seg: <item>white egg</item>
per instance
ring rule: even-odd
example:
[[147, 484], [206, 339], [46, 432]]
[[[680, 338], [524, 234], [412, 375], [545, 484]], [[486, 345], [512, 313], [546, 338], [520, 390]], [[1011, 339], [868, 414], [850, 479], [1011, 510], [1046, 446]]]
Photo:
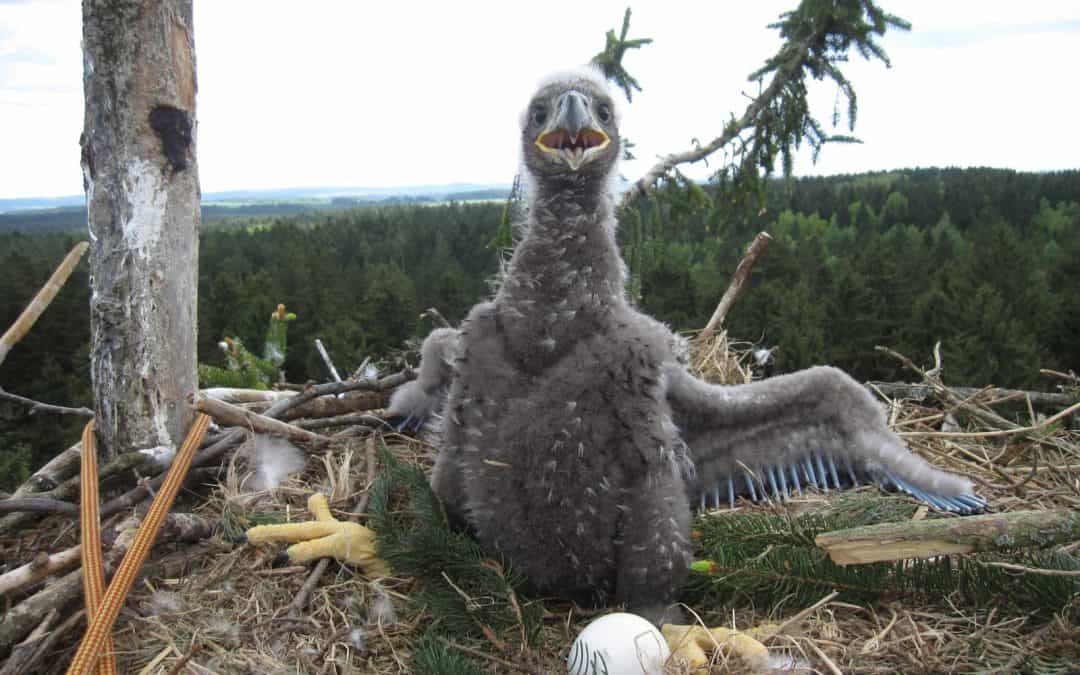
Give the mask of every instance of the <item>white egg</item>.
[[599, 618], [590, 623], [579, 635], [571, 647], [567, 660], [568, 675], [658, 675], [663, 672], [663, 665], [670, 655], [670, 650], [660, 631], [644, 618], [631, 613], [614, 613]]

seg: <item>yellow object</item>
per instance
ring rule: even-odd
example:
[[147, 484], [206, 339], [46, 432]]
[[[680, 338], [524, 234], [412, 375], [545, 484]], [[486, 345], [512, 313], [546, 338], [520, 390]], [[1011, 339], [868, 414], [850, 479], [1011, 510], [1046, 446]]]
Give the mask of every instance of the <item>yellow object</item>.
[[247, 540], [253, 544], [283, 542], [292, 544], [286, 551], [291, 562], [304, 563], [321, 558], [329, 557], [360, 567], [368, 577], [386, 577], [390, 571], [388, 565], [376, 556], [374, 531], [358, 523], [338, 520], [330, 513], [326, 496], [316, 492], [308, 499], [308, 509], [316, 520], [303, 523], [256, 526], [247, 530]]
[[720, 650], [722, 655], [717, 661], [721, 661], [732, 658], [737, 658], [745, 669], [736, 672], [764, 672], [768, 670], [768, 649], [761, 643], [747, 634], [721, 627], [710, 629], [700, 625], [682, 625], [666, 624], [661, 627], [661, 632], [670, 646], [672, 654], [686, 662], [692, 671], [706, 667], [711, 663], [708, 652]]
[[120, 610], [159, 532], [191, 465], [196, 452], [200, 446], [210, 420], [208, 416], [200, 413], [180, 448], [131, 545], [122, 560], [95, 613], [87, 616], [88, 627], [67, 671], [68, 675], [87, 675], [96, 669], [102, 649], [109, 637]]
[[[100, 530], [97, 455], [95, 432], [95, 422], [92, 418], [85, 426], [82, 434], [80, 483], [81, 487], [80, 536], [84, 593], [87, 618], [89, 623], [98, 614], [106, 589]], [[116, 675], [118, 671], [114, 645], [111, 632], [105, 638], [96, 668], [97, 675]]]

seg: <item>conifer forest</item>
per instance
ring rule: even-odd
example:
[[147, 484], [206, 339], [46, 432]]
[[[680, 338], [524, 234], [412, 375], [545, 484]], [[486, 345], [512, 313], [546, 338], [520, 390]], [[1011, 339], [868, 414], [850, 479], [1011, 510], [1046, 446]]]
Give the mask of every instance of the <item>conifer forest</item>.
[[[746, 247], [758, 231], [767, 230], [775, 239], [726, 325], [732, 338], [775, 351], [769, 375], [826, 363], [843, 368], [860, 380], [910, 380], [895, 362], [874, 351], [881, 344], [926, 362], [940, 340], [946, 380], [952, 385], [1049, 388], [1039, 369], [1076, 370], [1080, 359], [1080, 172], [1028, 173], [991, 169], [915, 169], [895, 172], [771, 181], [765, 195], [735, 204], [716, 203], [712, 186], [671, 182], [622, 210], [618, 236], [631, 273], [629, 292], [644, 309], [679, 330], [693, 331], [706, 323]], [[226, 357], [218, 344], [227, 336], [260, 351], [269, 315], [280, 302], [298, 318], [290, 324], [283, 372], [290, 383], [325, 379], [325, 367], [312, 343], [319, 337], [341, 371], [351, 372], [367, 359], [390, 366], [404, 358], [416, 364], [415, 346], [433, 325], [419, 314], [433, 306], [454, 324], [497, 283], [499, 261], [513, 240], [506, 225], [513, 198], [434, 204], [394, 204], [278, 215], [245, 215], [207, 219], [201, 236], [199, 282], [199, 362], [223, 366]], [[27, 341], [19, 343], [0, 368], [0, 380], [30, 399], [71, 406], [89, 405], [87, 268], [82, 263]], [[0, 324], [9, 326], [81, 233], [77, 228], [41, 232], [8, 223], [0, 239]], [[77, 440], [80, 419], [29, 415], [25, 406], [0, 402], [0, 488], [14, 486], [53, 452]]]

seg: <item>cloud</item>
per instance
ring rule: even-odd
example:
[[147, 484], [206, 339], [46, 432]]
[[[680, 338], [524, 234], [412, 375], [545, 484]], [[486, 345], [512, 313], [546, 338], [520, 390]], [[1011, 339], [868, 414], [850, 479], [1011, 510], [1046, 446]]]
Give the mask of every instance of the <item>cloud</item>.
[[949, 26], [911, 33], [902, 42], [908, 46], [928, 48], [953, 48], [1031, 35], [1056, 34], [1073, 34], [1080, 33], [1080, 19], [1057, 19], [1024, 24], [1003, 24], [979, 26]]
[[[205, 190], [329, 185], [378, 186], [464, 181], [509, 183], [518, 166], [518, 115], [535, 81], [547, 71], [582, 63], [603, 46], [603, 31], [620, 26], [626, 0], [545, 0], [542, 14], [559, 22], [538, 21], [514, 3], [467, 0], [451, 3], [298, 3], [281, 0], [195, 0], [199, 172]], [[844, 67], [859, 94], [858, 146], [826, 147], [818, 166], [802, 155], [796, 166], [800, 173], [850, 172], [908, 166], [985, 164], [1025, 169], [1077, 167], [1080, 137], [1070, 131], [1079, 97], [1048, 65], [1072, 63], [1080, 20], [1074, 1], [1034, 0], [1011, 4], [950, 0], [906, 0], [895, 8], [914, 25], [910, 33], [889, 33], [882, 42], [895, 65], [892, 69], [854, 57]], [[759, 87], [745, 78], [779, 47], [778, 33], [765, 27], [797, 0], [766, 0], [754, 3], [684, 2], [674, 11], [671, 3], [637, 3], [631, 24], [631, 36], [653, 37], [654, 43], [626, 57], [626, 64], [645, 88], [626, 109], [623, 127], [641, 160], [623, 165], [623, 174], [636, 178], [658, 157], [713, 138], [731, 114], [740, 115]], [[0, 196], [75, 194], [81, 190], [76, 141], [82, 126], [81, 10], [78, 0], [37, 1], [0, 4]], [[812, 82], [812, 108], [827, 122], [837, 95], [831, 86]], [[718, 166], [695, 165], [690, 175], [706, 176]]]

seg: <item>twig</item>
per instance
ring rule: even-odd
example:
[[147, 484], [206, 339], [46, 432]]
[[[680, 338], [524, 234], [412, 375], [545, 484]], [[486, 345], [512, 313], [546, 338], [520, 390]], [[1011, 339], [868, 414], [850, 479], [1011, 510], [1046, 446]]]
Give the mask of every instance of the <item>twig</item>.
[[815, 644], [814, 640], [809, 638], [804, 641], [814, 652], [816, 656], [824, 662], [826, 666], [833, 675], [843, 675], [843, 673], [835, 663]]
[[1033, 568], [1017, 564], [1001, 562], [985, 561], [979, 561], [979, 564], [989, 567], [995, 567], [1008, 570], [1047, 576], [1072, 577], [1080, 577], [1080, 570], [1059, 570], [1039, 568]]
[[201, 648], [200, 644], [194, 643], [184, 654], [168, 671], [166, 675], [179, 675], [187, 664]]
[[205, 398], [196, 398], [193, 402], [194, 407], [199, 411], [211, 416], [221, 424], [246, 428], [259, 433], [282, 436], [292, 441], [311, 444], [318, 447], [330, 442], [328, 438], [267, 416], [258, 414], [221, 401]]
[[66, 415], [77, 415], [87, 417], [94, 417], [94, 412], [88, 408], [84, 407], [73, 408], [40, 402], [35, 400], [5, 391], [1, 386], [0, 388], [0, 398], [23, 404], [30, 407], [30, 414], [34, 414], [38, 412], [42, 412]]
[[47, 636], [52, 625], [59, 616], [59, 610], [52, 608], [30, 634], [27, 638], [15, 646], [3, 667], [0, 671], [0, 675], [7, 673], [26, 673], [25, 664], [33, 655], [39, 643]]
[[49, 576], [66, 571], [80, 563], [81, 546], [77, 545], [51, 555], [40, 551], [32, 561], [0, 575], [0, 596], [11, 593], [27, 587]]
[[991, 463], [990, 467], [1006, 485], [1003, 489], [1010, 490], [1022, 497], [1022, 488], [1036, 476], [1039, 468], [1038, 461], [1038, 456], [1034, 456], [1033, 464], [1027, 476], [1019, 481], [1013, 481], [1004, 470], [995, 463]]
[[465, 608], [474, 622], [491, 644], [502, 653], [509, 652], [509, 647], [505, 641], [500, 638], [491, 628], [480, 620], [475, 613], [478, 606], [477, 602], [472, 598], [454, 582], [444, 570], [441, 575], [448, 585], [464, 600]]
[[31, 512], [73, 515], [78, 513], [78, 507], [69, 502], [54, 499], [38, 497], [26, 497], [22, 498], [11, 498], [0, 501], [0, 514], [16, 512]]
[[[140, 467], [150, 459], [148, 455], [138, 451], [119, 454], [98, 471], [99, 481], [130, 469]], [[42, 492], [34, 490], [33, 493], [42, 498], [65, 500], [78, 494], [81, 485], [79, 476], [75, 475], [68, 478], [48, 491]], [[9, 531], [26, 523], [34, 518], [34, 512], [23, 511], [9, 514], [0, 519], [0, 532]], [[73, 459], [77, 463], [81, 461], [81, 443], [65, 451], [63, 465], [55, 465], [66, 473], [69, 468], [69, 462]], [[53, 479], [47, 475], [44, 468], [34, 475], [40, 477], [39, 484], [49, 484]], [[33, 476], [23, 487], [32, 487]], [[53, 466], [55, 462], [51, 462], [46, 467]], [[16, 497], [21, 495], [16, 491]]]
[[[80, 459], [81, 443], [76, 444], [59, 453], [33, 474], [21, 485], [14, 492], [10, 497], [16, 498], [53, 489], [62, 481], [73, 475], [78, 471]], [[0, 532], [4, 531], [5, 527], [2, 521], [0, 521]]]
[[1039, 372], [1044, 375], [1066, 380], [1075, 384], [1080, 385], [1080, 376], [1073, 372], [1066, 373], [1049, 369], [1040, 369]]
[[365, 513], [369, 499], [371, 487], [376, 479], [377, 465], [377, 457], [374, 437], [369, 437], [365, 443], [365, 459], [366, 481], [364, 492], [351, 513], [358, 515]]
[[[42, 590], [24, 600], [7, 611], [0, 622], [0, 656], [8, 653], [13, 646], [30, 632], [52, 608], [65, 606], [79, 597], [82, 581], [82, 569], [77, 569], [58, 579], [54, 579]], [[190, 514], [170, 514], [155, 545], [172, 542], [187, 542], [208, 537], [212, 528], [204, 520], [201, 527], [194, 528], [176, 524], [177, 519], [200, 520]], [[168, 576], [175, 576], [190, 565], [193, 558], [200, 554], [197, 548], [190, 548], [164, 556], [142, 570], [141, 575], [152, 569]], [[112, 559], [120, 556], [127, 550], [132, 538], [126, 535], [124, 528], [134, 522], [129, 519], [117, 526], [118, 532], [108, 557]]]
[[756, 236], [734, 272], [731, 282], [718, 304], [712, 316], [704, 328], [696, 338], [703, 342], [707, 340], [723, 322], [728, 312], [743, 291], [746, 283], [749, 279], [758, 258], [764, 253], [772, 239], [771, 235], [763, 231]]
[[288, 613], [290, 617], [298, 617], [303, 610], [307, 607], [312, 593], [331, 562], [332, 558], [320, 558], [289, 606]]
[[63, 260], [25, 309], [0, 339], [0, 364], [4, 361], [11, 348], [25, 336], [52, 301], [65, 283], [90, 244], [86, 241], [77, 243]]
[[785, 620], [780, 626], [775, 629], [772, 635], [778, 635], [784, 632], [788, 626], [798, 622], [829, 603], [839, 595], [839, 591], [833, 591], [819, 601]]
[[515, 615], [520, 632], [521, 644], [522, 648], [527, 647], [527, 642], [526, 629], [522, 611], [515, 592], [513, 588], [506, 578], [504, 574], [503, 566], [495, 560], [490, 560], [485, 563], [488, 567], [494, 570], [502, 583], [507, 595], [508, 600]]
[[320, 339], [316, 338], [314, 341], [316, 348], [328, 369], [334, 382], [341, 382], [342, 380], [323, 344]]
[[1043, 548], [1080, 538], [1080, 513], [1063, 510], [1024, 511], [957, 518], [878, 524], [819, 534], [814, 543], [827, 552], [834, 563], [842, 565], [931, 557], [950, 554], [1022, 548]]
[[360, 391], [319, 397], [281, 413], [274, 418], [284, 421], [289, 421], [300, 417], [321, 418], [350, 414], [362, 411], [370, 411], [383, 408], [389, 403], [389, 397], [387, 392]]
[[9, 657], [3, 669], [0, 669], [0, 675], [19, 675], [23, 673], [38, 672], [37, 666], [46, 656], [51, 655], [57, 642], [78, 625], [85, 616], [84, 610], [79, 610], [42, 638], [35, 646], [33, 653], [27, 658], [19, 663], [14, 654]]
[[387, 391], [416, 378], [418, 372], [412, 368], [378, 379], [365, 378], [363, 379], [314, 385], [307, 387], [298, 395], [289, 399], [277, 402], [262, 414], [267, 417], [276, 418], [280, 416], [286, 411], [301, 405], [313, 399], [323, 395], [343, 393], [351, 391]]
[[1016, 435], [1024, 435], [1041, 430], [1067, 417], [1080, 411], [1080, 403], [1077, 403], [1036, 425], [1016, 428], [983, 432], [900, 432], [899, 435], [903, 437], [926, 437], [949, 438], [989, 438]]
[[[331, 558], [323, 558], [318, 561], [289, 606], [289, 616], [296, 616], [305, 609], [315, 588], [328, 568], [331, 561]], [[353, 510], [354, 514], [359, 515], [365, 512], [370, 492], [370, 485], [375, 481], [376, 463], [376, 457], [374, 439], [370, 437], [366, 443], [366, 466], [368, 491], [366, 490]]]
[[219, 387], [200, 389], [200, 395], [233, 404], [256, 403], [272, 403], [295, 396], [296, 392], [285, 390], [265, 390]]
[[[107, 518], [126, 509], [134, 507], [149, 497], [153, 496], [155, 491], [159, 489], [167, 477], [167, 474], [163, 473], [151, 479], [144, 481], [127, 492], [111, 500], [103, 505], [101, 509], [101, 518]], [[185, 481], [185, 486], [199, 481], [214, 479], [220, 467], [193, 469]], [[200, 459], [206, 450], [195, 458]]]
[[[635, 199], [653, 189], [655, 183], [672, 169], [680, 164], [693, 163], [704, 159], [737, 138], [743, 131], [756, 126], [759, 114], [770, 106], [789, 81], [787, 69], [777, 69], [768, 87], [756, 98], [750, 104], [739, 119], [729, 122], [725, 127], [724, 133], [707, 144], [690, 151], [668, 155], [652, 167], [623, 194], [619, 201], [620, 208], [629, 204]], [[792, 62], [802, 64], [809, 50], [805, 45], [799, 45]]]
[[369, 413], [354, 413], [325, 418], [297, 421], [296, 426], [309, 430], [343, 426], [362, 426], [389, 431], [393, 431], [394, 427], [378, 414]]
[[440, 636], [437, 638], [448, 647], [457, 650], [474, 657], [484, 659], [514, 671], [535, 674], [539, 672], [534, 669], [527, 666], [517, 664], [494, 655], [488, 654], [477, 649], [458, 644], [444, 637]]
[[37, 593], [19, 603], [6, 612], [0, 625], [0, 655], [6, 654], [14, 645], [25, 637], [42, 619], [53, 608], [62, 607], [78, 598], [82, 587], [82, 570], [77, 569], [54, 581]]
[[[954, 387], [950, 389], [960, 397], [969, 398], [980, 392], [984, 392], [996, 398], [998, 403], [1004, 402], [1003, 399], [1014, 397], [1026, 397], [1037, 407], [1058, 409], [1074, 402], [1073, 398], [1066, 394], [1056, 393], [1006, 389], [993, 387], [982, 389], [978, 389], [966, 387]], [[901, 398], [919, 401], [924, 401], [937, 395], [936, 389], [928, 384], [918, 384], [898, 382], [872, 382], [867, 383], [877, 388], [884, 394], [891, 398]]]
[[898, 360], [906, 367], [919, 375], [948, 403], [981, 420], [988, 425], [1000, 429], [1015, 429], [1019, 426], [989, 411], [982, 410], [975, 406], [965, 402], [942, 383], [940, 379], [916, 366], [909, 358], [887, 347], [877, 345], [875, 350], [888, 355]]

